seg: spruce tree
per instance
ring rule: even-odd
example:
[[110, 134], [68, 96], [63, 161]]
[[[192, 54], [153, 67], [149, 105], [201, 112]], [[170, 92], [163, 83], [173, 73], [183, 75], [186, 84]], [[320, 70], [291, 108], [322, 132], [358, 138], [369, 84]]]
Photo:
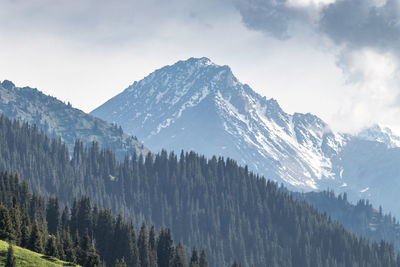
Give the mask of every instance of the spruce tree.
[[81, 240], [80, 249], [79, 261], [78, 262], [83, 265], [87, 264], [89, 257], [91, 246], [91, 241], [88, 233], [88, 229], [86, 228], [84, 232], [84, 234]]
[[146, 225], [143, 221], [139, 234], [138, 241], [139, 258], [140, 258], [141, 267], [150, 267], [150, 255], [148, 241], [148, 237]]
[[15, 239], [14, 231], [8, 209], [2, 204], [0, 202], [0, 239], [3, 240], [8, 240], [10, 241]]
[[156, 239], [156, 235], [155, 226], [153, 225], [152, 224], [151, 229], [149, 235], [149, 241], [150, 259], [150, 265], [152, 266], [156, 266], [157, 264], [157, 254]]
[[15, 197], [13, 197], [13, 203], [11, 208], [9, 212], [10, 216], [11, 222], [13, 226], [14, 239], [16, 244], [19, 245], [21, 244], [21, 237], [22, 239], [21, 232], [21, 225], [22, 225], [20, 209]]
[[68, 205], [64, 208], [61, 218], [61, 225], [62, 229], [66, 229], [69, 225], [68, 225], [70, 218], [70, 211]]
[[172, 263], [172, 267], [188, 267], [188, 264], [187, 264], [185, 252], [182, 244], [179, 242], [175, 249], [174, 257], [173, 258]]
[[200, 261], [200, 267], [208, 267], [208, 263], [205, 251], [204, 252], [204, 248], [201, 253], [200, 259], [199, 263]]
[[20, 245], [25, 248], [28, 246], [30, 238], [31, 232], [31, 225], [29, 216], [26, 209], [24, 210], [22, 217], [22, 223], [21, 236], [21, 240]]
[[135, 228], [132, 222], [129, 223], [129, 228], [128, 232], [131, 238], [130, 237], [131, 243], [131, 250], [130, 255], [127, 259], [128, 261], [128, 265], [133, 267], [137, 267], [141, 266], [140, 261], [139, 250], [138, 245], [138, 241], [136, 237], [136, 233]]
[[[71, 262], [76, 262], [76, 250], [74, 247], [74, 246], [68, 227], [67, 230], [64, 230], [62, 236], [63, 249], [65, 254], [65, 257], [66, 261]], [[79, 241], [78, 242], [79, 244]]]
[[13, 247], [11, 243], [10, 242], [8, 250], [7, 255], [5, 266], [6, 267], [14, 267], [18, 266], [16, 264], [16, 257], [14, 256]]
[[195, 249], [193, 249], [190, 261], [190, 263], [189, 267], [199, 267], [200, 265], [200, 261], [198, 253], [196, 247], [193, 248]]
[[158, 266], [161, 267], [168, 267], [171, 262], [173, 258], [174, 250], [172, 238], [169, 229], [165, 229], [163, 227], [160, 231], [157, 242], [157, 258]]
[[43, 243], [42, 241], [43, 235], [40, 229], [39, 223], [38, 222], [35, 218], [32, 229], [28, 246], [28, 250], [29, 249], [36, 252], [41, 253], [43, 252]]
[[48, 226], [48, 232], [53, 235], [57, 233], [57, 232], [60, 228], [61, 224], [59, 201], [57, 197], [50, 197], [47, 204], [46, 214], [46, 218]]
[[47, 242], [45, 250], [45, 254], [48, 256], [55, 257], [59, 257], [56, 241], [56, 238], [53, 236], [49, 236], [47, 240]]

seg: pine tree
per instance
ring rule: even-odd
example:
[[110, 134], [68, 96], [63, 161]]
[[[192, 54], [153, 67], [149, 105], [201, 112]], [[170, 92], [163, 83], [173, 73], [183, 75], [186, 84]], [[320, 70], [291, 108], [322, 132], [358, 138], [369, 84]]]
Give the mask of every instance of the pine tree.
[[131, 249], [130, 255], [127, 259], [128, 261], [128, 265], [133, 267], [137, 267], [141, 266], [140, 262], [138, 245], [138, 241], [136, 237], [136, 233], [135, 228], [132, 222], [130, 222], [128, 232], [131, 238], [130, 239], [131, 245], [130, 243]]
[[63, 245], [63, 241], [62, 234], [61, 232], [57, 232], [56, 241], [56, 246], [58, 254], [58, 258], [62, 260], [66, 261], [66, 257]]
[[10, 241], [15, 239], [14, 231], [11, 220], [8, 210], [4, 205], [0, 203], [0, 239], [3, 240], [10, 240]]
[[190, 263], [189, 267], [199, 267], [200, 265], [200, 261], [198, 253], [196, 247], [193, 248], [195, 249], [193, 249], [190, 261]]
[[162, 228], [159, 234], [157, 242], [157, 254], [158, 266], [161, 267], [168, 267], [171, 262], [173, 258], [174, 251], [172, 238], [169, 229], [166, 229]]
[[156, 235], [155, 226], [153, 225], [152, 224], [151, 229], [149, 235], [149, 241], [150, 259], [150, 265], [152, 266], [156, 266], [157, 264], [157, 254], [156, 239]]
[[48, 225], [48, 232], [53, 235], [57, 233], [57, 232], [60, 228], [61, 224], [59, 201], [57, 197], [50, 197], [47, 204], [46, 214], [46, 218]]
[[[76, 251], [74, 247], [70, 233], [68, 227], [66, 231], [65, 229], [62, 236], [63, 248], [65, 255], [66, 260], [69, 262], [76, 262]], [[78, 242], [79, 244], [79, 241]]]
[[14, 239], [16, 244], [19, 245], [21, 244], [21, 224], [22, 224], [21, 220], [21, 216], [20, 209], [17, 202], [15, 197], [13, 197], [13, 201], [12, 206], [9, 212], [10, 216], [11, 222], [13, 226]]
[[22, 222], [21, 237], [21, 241], [20, 245], [25, 248], [28, 246], [30, 238], [31, 232], [31, 227], [30, 229], [31, 224], [29, 216], [26, 209], [25, 210], [22, 215], [22, 219], [21, 224]]
[[28, 246], [28, 250], [29, 249], [36, 252], [40, 253], [44, 252], [43, 251], [42, 232], [41, 231], [37, 219], [35, 219], [33, 225], [32, 229]]
[[175, 249], [174, 257], [173, 258], [172, 263], [172, 267], [188, 267], [187, 260], [186, 262], [186, 257], [184, 249], [181, 243], [182, 242], [179, 242]]
[[139, 255], [141, 266], [142, 267], [150, 267], [150, 255], [148, 241], [148, 237], [146, 225], [143, 221], [138, 238], [138, 245]]
[[8, 250], [7, 255], [5, 266], [6, 267], [14, 267], [18, 266], [16, 264], [16, 257], [14, 256], [13, 247], [11, 243], [10, 242]]
[[241, 264], [236, 260], [235, 259], [232, 265], [232, 267], [241, 267]]
[[25, 247], [24, 248], [28, 247], [31, 233], [29, 225], [25, 224], [23, 224], [21, 231], [21, 247]]
[[68, 205], [64, 208], [61, 218], [61, 225], [62, 229], [66, 229], [69, 225], [68, 225], [70, 218], [70, 211]]
[[84, 234], [81, 240], [80, 247], [80, 252], [78, 264], [79, 263], [83, 265], [86, 265], [88, 261], [91, 247], [91, 243], [90, 238], [88, 233], [88, 229], [86, 228], [84, 232]]
[[200, 267], [208, 267], [208, 263], [205, 251], [203, 250], [202, 250], [200, 258]]
[[47, 240], [46, 248], [45, 250], [45, 254], [48, 256], [55, 257], [59, 257], [56, 241], [56, 238], [53, 236], [49, 236]]

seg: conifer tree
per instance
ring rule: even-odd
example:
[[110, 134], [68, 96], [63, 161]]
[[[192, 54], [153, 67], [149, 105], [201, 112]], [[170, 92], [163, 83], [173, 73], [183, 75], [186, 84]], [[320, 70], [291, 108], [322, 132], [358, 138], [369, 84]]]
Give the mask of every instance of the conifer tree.
[[173, 258], [174, 250], [172, 238], [169, 229], [166, 229], [162, 228], [159, 233], [158, 239], [157, 242], [157, 254], [158, 266], [161, 267], [168, 267], [171, 262]]
[[48, 232], [53, 235], [57, 233], [57, 232], [60, 228], [61, 224], [59, 201], [57, 197], [50, 197], [47, 204], [46, 214], [46, 218], [48, 225]]
[[[28, 246], [30, 238], [31, 232], [31, 224], [29, 216], [25, 206], [25, 211], [23, 212], [22, 219], [21, 224], [22, 222], [21, 237], [21, 241], [20, 245], [25, 248]], [[27, 203], [26, 205], [28, 205]]]
[[56, 249], [57, 247], [58, 256], [57, 257], [62, 260], [66, 261], [65, 251], [64, 250], [63, 245], [62, 232], [58, 231], [56, 237]]
[[70, 216], [70, 211], [68, 205], [66, 205], [63, 211], [61, 218], [61, 225], [62, 229], [66, 229], [69, 225], [67, 224], [69, 224]]
[[21, 224], [22, 224], [21, 220], [21, 216], [20, 209], [17, 202], [15, 197], [13, 197], [13, 201], [11, 209], [9, 211], [11, 222], [13, 227], [14, 239], [16, 244], [19, 245], [21, 244]]
[[155, 226], [153, 225], [152, 224], [151, 229], [149, 235], [149, 242], [150, 260], [150, 265], [152, 266], [156, 266], [157, 264], [157, 254], [156, 239], [156, 235]]
[[5, 266], [6, 267], [14, 267], [18, 266], [16, 264], [16, 257], [14, 256], [13, 247], [11, 243], [10, 242], [8, 250], [7, 255]]
[[138, 245], [138, 241], [136, 237], [136, 233], [135, 228], [132, 222], [129, 223], [129, 228], [128, 232], [131, 238], [130, 237], [131, 243], [131, 249], [130, 256], [127, 258], [129, 267], [130, 266], [137, 267], [141, 266], [140, 262]]
[[32, 229], [28, 246], [28, 250], [29, 249], [36, 252], [41, 253], [43, 252], [43, 245], [42, 238], [43, 238], [41, 230], [38, 222], [35, 218]]
[[81, 240], [80, 247], [79, 263], [83, 265], [85, 265], [88, 261], [91, 247], [91, 243], [90, 238], [88, 233], [88, 229], [86, 228], [84, 232], [84, 234]]
[[25, 247], [24, 248], [28, 247], [31, 233], [29, 225], [25, 224], [23, 224], [21, 231], [21, 247]]
[[185, 252], [182, 244], [179, 242], [175, 249], [174, 257], [173, 258], [172, 263], [172, 267], [188, 267], [188, 264], [187, 264]]
[[[63, 248], [65, 255], [65, 259], [69, 262], [76, 262], [76, 252], [68, 227], [67, 230], [64, 230], [62, 236]], [[79, 239], [78, 242], [79, 244]]]
[[141, 267], [150, 267], [150, 255], [148, 241], [148, 237], [146, 225], [143, 221], [139, 234], [138, 241], [139, 258], [140, 258]]
[[15, 239], [14, 231], [9, 213], [8, 209], [2, 204], [0, 202], [0, 239], [3, 240], [8, 240], [10, 241]]
[[200, 261], [198, 253], [196, 247], [194, 247], [192, 253], [190, 261], [190, 263], [189, 267], [199, 267], [200, 265]]
[[208, 263], [205, 251], [203, 250], [205, 249], [203, 249], [200, 256], [200, 260], [199, 263], [200, 267], [208, 267]]
[[53, 236], [49, 236], [47, 240], [47, 242], [45, 250], [45, 254], [48, 256], [55, 257], [59, 257], [56, 241], [56, 238]]

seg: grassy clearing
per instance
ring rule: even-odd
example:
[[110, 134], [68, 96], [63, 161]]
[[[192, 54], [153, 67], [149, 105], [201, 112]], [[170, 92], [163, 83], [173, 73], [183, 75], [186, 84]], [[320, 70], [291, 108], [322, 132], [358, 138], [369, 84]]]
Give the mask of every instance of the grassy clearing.
[[[17, 246], [13, 246], [14, 255], [16, 258], [17, 266], [28, 266], [26, 267], [39, 266], [37, 267], [46, 266], [53, 267], [60, 266], [78, 266], [71, 263], [66, 262], [31, 251]], [[6, 261], [8, 248], [9, 246], [7, 242], [0, 240], [0, 266], [4, 266]]]

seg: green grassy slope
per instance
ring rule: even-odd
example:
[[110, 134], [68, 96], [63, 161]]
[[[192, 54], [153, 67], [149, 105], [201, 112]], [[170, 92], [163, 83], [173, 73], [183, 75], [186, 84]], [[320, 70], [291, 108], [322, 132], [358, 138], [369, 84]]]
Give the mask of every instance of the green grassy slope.
[[[77, 266], [77, 265], [59, 260], [54, 258], [51, 258], [42, 254], [37, 253], [17, 246], [13, 246], [14, 255], [17, 261], [17, 266], [39, 266], [37, 267], [46, 266], [52, 267], [61, 266]], [[8, 248], [9, 246], [7, 242], [0, 240], [0, 266], [4, 266], [6, 261]]]

